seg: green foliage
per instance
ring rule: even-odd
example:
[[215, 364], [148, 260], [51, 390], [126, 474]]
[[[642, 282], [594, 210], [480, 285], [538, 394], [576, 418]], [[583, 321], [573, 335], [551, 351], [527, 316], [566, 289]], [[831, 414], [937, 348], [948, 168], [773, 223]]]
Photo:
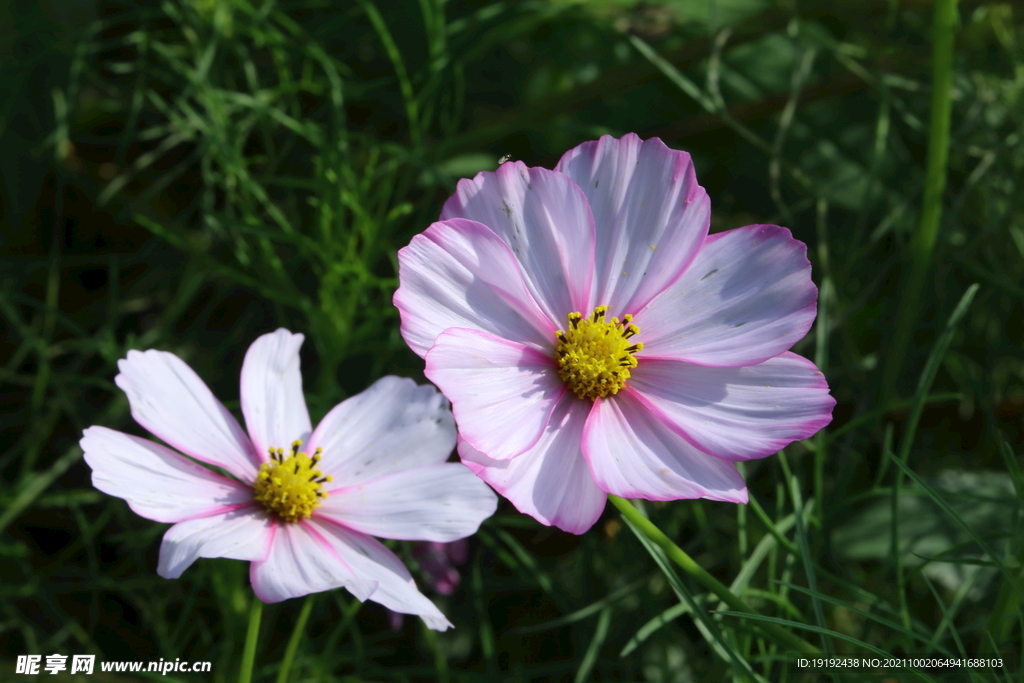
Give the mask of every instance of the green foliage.
[[[386, 373], [422, 378], [422, 361], [404, 347], [390, 298], [397, 284], [395, 252], [433, 221], [459, 178], [494, 168], [502, 155], [550, 168], [569, 147], [604, 133], [636, 132], [690, 152], [713, 203], [712, 230], [779, 222], [807, 244], [820, 294], [817, 327], [794, 348], [824, 370], [838, 404], [828, 430], [771, 458], [745, 464], [752, 502], [746, 507], [703, 501], [648, 504], [643, 510], [659, 529], [754, 612], [725, 605], [644, 536], [627, 534], [614, 508], [582, 538], [540, 526], [505, 503], [474, 539], [458, 592], [435, 598], [457, 628], [435, 635], [410, 618], [395, 632], [384, 609], [337, 591], [265, 607], [253, 681], [272, 682], [289, 652], [292, 681], [736, 681], [883, 680], [882, 672], [810, 672], [794, 666], [794, 637], [832, 653], [1004, 656], [1008, 669], [905, 672], [905, 680], [1019, 680], [1024, 648], [1024, 486], [1020, 454], [1024, 425], [1024, 12], [1011, 2], [964, 0], [958, 8], [948, 171], [937, 237], [891, 397], [879, 399], [925, 189], [932, 74], [931, 3], [907, 0], [702, 1], [270, 0], [52, 0], [0, 6], [0, 325], [3, 450], [0, 459], [0, 666], [6, 677], [19, 653], [97, 653], [99, 661], [175, 659], [213, 661], [212, 681], [236, 680], [251, 598], [244, 562], [202, 560], [173, 582], [154, 573], [163, 530], [92, 487], [76, 441], [94, 423], [139, 434], [113, 381], [117, 360], [132, 348], [162, 348], [183, 356], [236, 413], [240, 361], [252, 339], [281, 325], [308, 335], [302, 365], [313, 419]], [[99, 673], [79, 680], [144, 680]], [[179, 673], [158, 680], [208, 680]]]

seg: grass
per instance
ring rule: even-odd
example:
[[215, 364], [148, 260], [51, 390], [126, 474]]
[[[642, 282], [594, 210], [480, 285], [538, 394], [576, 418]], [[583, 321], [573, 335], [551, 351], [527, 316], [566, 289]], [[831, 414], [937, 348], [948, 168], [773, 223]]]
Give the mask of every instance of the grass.
[[[383, 608], [338, 591], [264, 607], [252, 681], [283, 683], [281, 663], [291, 661], [288, 681], [574, 681], [1011, 681], [1024, 676], [1024, 474], [1024, 190], [1024, 15], [1013, 3], [963, 0], [954, 8], [952, 61], [935, 62], [932, 4], [919, 0], [723, 0], [709, 2], [386, 0], [330, 3], [317, 0], [96, 0], [1, 7], [0, 126], [0, 348], [0, 435], [0, 669], [7, 678], [18, 654], [95, 653], [99, 661], [210, 660], [212, 674], [53, 676], [62, 681], [236, 681], [251, 607], [245, 564], [203, 559], [174, 582], [156, 576], [156, 554], [164, 529], [93, 489], [77, 443], [83, 428], [97, 423], [141, 435], [112, 376], [129, 348], [162, 348], [182, 355], [236, 414], [241, 355], [255, 336], [281, 326], [307, 334], [302, 366], [313, 420], [384, 373], [423, 379], [421, 362], [402, 342], [390, 297], [397, 285], [395, 251], [433, 221], [459, 178], [494, 168], [502, 155], [550, 168], [569, 147], [604, 133], [636, 132], [690, 152], [711, 199], [714, 232], [752, 223], [779, 223], [807, 244], [820, 294], [816, 328], [793, 348], [823, 369], [838, 403], [830, 427], [776, 456], [745, 464], [750, 506], [698, 501], [640, 504], [624, 517], [613, 507], [581, 538], [543, 527], [505, 503], [472, 540], [457, 593], [434, 597], [457, 628], [436, 635], [411, 618], [394, 631]], [[797, 643], [857, 656], [1004, 657], [1002, 670], [810, 671], [796, 667]], [[938, 73], [952, 84], [947, 130], [936, 122], [932, 85]], [[949, 150], [944, 191], [932, 160], [943, 145]], [[653, 542], [642, 529], [660, 528], [666, 542]], [[408, 543], [393, 548], [416, 567]]]

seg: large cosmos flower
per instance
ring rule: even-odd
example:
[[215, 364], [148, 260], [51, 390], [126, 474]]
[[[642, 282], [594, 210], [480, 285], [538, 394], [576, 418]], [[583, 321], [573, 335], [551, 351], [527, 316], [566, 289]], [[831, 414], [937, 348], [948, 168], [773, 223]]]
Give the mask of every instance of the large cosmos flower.
[[136, 513], [151, 520], [175, 524], [164, 534], [157, 572], [165, 578], [177, 578], [199, 557], [221, 557], [251, 561], [250, 576], [255, 595], [266, 604], [343, 586], [360, 600], [370, 599], [394, 611], [418, 615], [434, 630], [452, 626], [434, 604], [418, 591], [405, 565], [388, 549], [372, 537], [449, 542], [470, 535], [496, 509], [496, 495], [460, 463], [445, 463], [455, 444], [455, 427], [445, 399], [430, 386], [418, 386], [411, 380], [388, 376], [333, 408], [313, 431], [302, 391], [299, 356], [303, 335], [281, 330], [259, 337], [249, 348], [242, 367], [240, 398], [248, 435], [193, 370], [174, 354], [155, 350], [129, 352], [115, 381], [128, 396], [135, 421], [175, 449], [227, 472], [232, 478], [220, 475], [160, 444], [102, 427], [87, 428], [81, 443], [96, 489], [126, 500]]
[[588, 530], [600, 516], [607, 494], [654, 500], [699, 498], [746, 503], [746, 487], [733, 462], [768, 456], [794, 440], [806, 438], [830, 422], [833, 401], [822, 373], [809, 361], [787, 350], [807, 332], [815, 318], [817, 290], [811, 280], [805, 245], [776, 225], [752, 225], [708, 236], [710, 206], [706, 192], [697, 183], [689, 155], [632, 134], [582, 144], [566, 153], [553, 171], [512, 162], [460, 182], [436, 222], [399, 252], [401, 286], [394, 296], [406, 342], [426, 360], [426, 374], [452, 402], [460, 436], [458, 448], [462, 461], [525, 513], [576, 534]]

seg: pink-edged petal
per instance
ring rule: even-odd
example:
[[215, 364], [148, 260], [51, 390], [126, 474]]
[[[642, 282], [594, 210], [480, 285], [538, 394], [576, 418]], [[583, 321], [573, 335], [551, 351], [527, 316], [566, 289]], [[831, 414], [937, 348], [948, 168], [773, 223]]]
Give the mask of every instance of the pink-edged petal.
[[556, 325], [538, 306], [529, 292], [518, 262], [509, 246], [487, 226], [470, 220], [454, 219], [433, 224], [398, 252], [400, 286], [392, 300], [400, 312], [402, 336], [415, 353], [424, 356], [442, 331], [453, 327], [478, 329], [541, 348], [552, 343]]
[[126, 394], [130, 403], [132, 416], [140, 425], [172, 447], [200, 461], [222, 467], [242, 481], [254, 481], [259, 465], [259, 460], [248, 437], [236, 420], [189, 366], [172, 353], [155, 350], [140, 351], [132, 350], [118, 364], [120, 372], [115, 378], [116, 383]]
[[445, 203], [440, 219], [464, 218], [477, 221], [489, 227], [508, 244], [520, 263], [530, 292], [551, 319], [563, 324], [567, 313], [589, 309], [595, 246], [594, 220], [586, 197], [579, 187], [564, 175], [539, 167], [532, 168], [519, 161], [501, 164], [495, 172], [480, 172], [473, 178], [459, 181], [455, 194]]
[[493, 514], [497, 506], [497, 498], [492, 490], [465, 466], [458, 463], [440, 463], [397, 473], [360, 484], [330, 491], [328, 497], [314, 513], [317, 518], [323, 517], [360, 532], [377, 537], [396, 539], [449, 542], [469, 536], [476, 532], [481, 522]]
[[455, 328], [441, 333], [426, 358], [425, 375], [450, 399], [460, 435], [478, 450], [492, 458], [501, 460], [515, 457], [532, 447], [541, 437], [553, 409], [567, 389], [557, 374], [553, 359], [527, 346], [478, 331]]
[[314, 518], [308, 523], [315, 528], [354, 572], [359, 577], [370, 578], [377, 582], [377, 588], [368, 598], [395, 612], [420, 616], [430, 629], [444, 631], [452, 625], [430, 600], [418, 590], [408, 570], [397, 556], [375, 539], [353, 530], [347, 529], [329, 521]]
[[454, 448], [456, 436], [455, 424], [447, 400], [433, 387], [428, 385], [418, 386], [412, 379], [384, 376], [358, 395], [346, 399], [330, 411], [319, 424], [310, 439], [307, 449], [310, 453], [322, 447], [322, 460], [318, 469], [334, 477], [333, 487], [347, 487], [357, 485], [391, 474], [446, 461]]
[[806, 244], [792, 238], [788, 229], [772, 225], [752, 225], [709, 236], [697, 257], [679, 280], [635, 316], [641, 330], [639, 338], [644, 344], [643, 357], [670, 358], [703, 365], [723, 367], [756, 364], [784, 352], [807, 333], [816, 315], [817, 289], [810, 278], [811, 266], [806, 257]]
[[732, 368], [707, 367], [666, 360], [644, 360], [633, 372], [629, 384], [653, 413], [659, 415], [699, 449], [727, 460], [738, 461], [763, 457], [776, 453], [791, 442], [808, 438], [830, 423], [834, 400], [823, 375], [811, 361], [789, 351], [756, 365]]
[[658, 416], [650, 413], [629, 391], [623, 391], [608, 399], [597, 399], [583, 433], [583, 450], [598, 486], [606, 492], [627, 498], [642, 498], [650, 500], [668, 500], [702, 498], [746, 504], [748, 499], [745, 483], [734, 464], [703, 452], [691, 445]]
[[164, 578], [178, 578], [198, 558], [223, 558], [252, 561], [264, 560], [270, 551], [274, 535], [274, 523], [256, 504], [233, 510], [177, 523], [165, 533], [160, 550], [157, 573]]
[[542, 437], [535, 446], [511, 460], [494, 460], [481, 453], [464, 440], [459, 441], [458, 449], [463, 463], [510, 501], [521, 512], [529, 515], [546, 525], [553, 525], [570, 533], [583, 534], [595, 524], [604, 509], [607, 496], [596, 484], [581, 450], [583, 430], [592, 404], [568, 393], [557, 406]]
[[286, 599], [344, 587], [361, 601], [366, 599], [377, 589], [377, 582], [369, 577], [357, 577], [353, 570], [337, 552], [332, 543], [325, 538], [316, 525], [304, 520], [298, 523], [280, 524], [276, 527], [271, 550], [264, 561], [253, 562], [250, 566], [250, 580], [255, 594], [263, 602], [269, 604], [280, 602]]
[[698, 185], [691, 158], [687, 153], [670, 149], [657, 137], [644, 141], [634, 134], [628, 134], [619, 139], [606, 135], [595, 141], [586, 142], [564, 153], [555, 170], [570, 177], [585, 193], [595, 219], [596, 237], [594, 304], [610, 306], [610, 315], [634, 314], [679, 277], [693, 259], [708, 233], [710, 217], [710, 202], [704, 189]]
[[304, 339], [303, 334], [293, 334], [283, 328], [261, 336], [248, 349], [242, 366], [240, 398], [248, 432], [261, 460], [266, 461], [270, 447], [285, 449], [286, 453], [295, 440], [307, 441], [311, 431], [311, 424], [302, 388], [299, 351]]
[[92, 483], [98, 490], [125, 500], [136, 514], [156, 522], [173, 523], [226, 511], [251, 502], [253, 496], [251, 488], [215, 473], [154, 442], [103, 427], [95, 426], [84, 430], [80, 443], [86, 461], [92, 470]]

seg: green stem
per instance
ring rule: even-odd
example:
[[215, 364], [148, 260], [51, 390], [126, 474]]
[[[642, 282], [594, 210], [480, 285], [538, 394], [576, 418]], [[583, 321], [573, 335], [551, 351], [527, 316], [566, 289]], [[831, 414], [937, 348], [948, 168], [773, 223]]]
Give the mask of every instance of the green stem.
[[933, 75], [925, 188], [922, 203], [920, 223], [911, 243], [912, 258], [911, 269], [903, 290], [896, 320], [896, 331], [886, 363], [882, 382], [883, 400], [894, 399], [901, 368], [916, 324], [926, 277], [931, 261], [938, 232], [942, 209], [942, 196], [946, 182], [951, 122], [951, 99], [955, 28], [957, 23], [957, 0], [936, 0], [933, 30]]
[[306, 597], [301, 608], [285, 651], [277, 677], [276, 683], [286, 683], [300, 641], [305, 631], [305, 628], [311, 612], [315, 596], [311, 594]]
[[251, 683], [256, 647], [259, 633], [263, 604], [254, 594], [250, 607], [249, 620], [239, 676], [239, 683]]
[[[624, 517], [632, 523], [665, 552], [667, 556], [684, 570], [688, 574], [702, 584], [722, 601], [735, 611], [758, 615], [759, 613], [749, 607], [738, 597], [706, 571], [633, 506], [631, 502], [623, 498], [609, 494], [608, 498]], [[821, 652], [818, 648], [788, 631], [766, 622], [758, 622], [756, 625], [776, 640], [804, 653], [815, 654]]]

